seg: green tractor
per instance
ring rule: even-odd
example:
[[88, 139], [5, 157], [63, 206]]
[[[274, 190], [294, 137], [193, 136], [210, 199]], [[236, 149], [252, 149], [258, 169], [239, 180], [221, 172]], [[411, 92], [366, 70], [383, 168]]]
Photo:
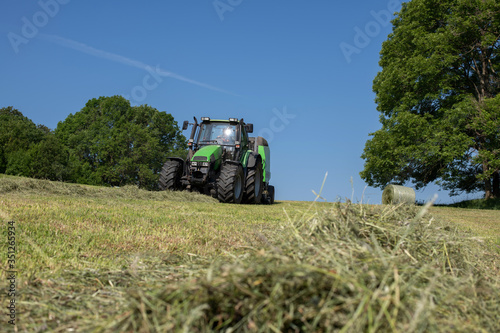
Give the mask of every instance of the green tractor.
[[160, 190], [184, 190], [195, 191], [209, 195], [225, 203], [257, 203], [274, 204], [274, 186], [268, 185], [271, 176], [270, 167], [270, 150], [267, 141], [261, 137], [249, 137], [248, 134], [253, 132], [253, 124], [245, 124], [243, 119], [229, 118], [229, 120], [213, 120], [207, 117], [202, 117], [200, 124], [194, 116], [194, 124], [184, 120], [183, 130], [187, 129], [189, 125], [193, 125], [188, 145], [189, 149], [186, 160], [176, 157], [168, 158], [164, 165], [160, 174], [159, 184]]

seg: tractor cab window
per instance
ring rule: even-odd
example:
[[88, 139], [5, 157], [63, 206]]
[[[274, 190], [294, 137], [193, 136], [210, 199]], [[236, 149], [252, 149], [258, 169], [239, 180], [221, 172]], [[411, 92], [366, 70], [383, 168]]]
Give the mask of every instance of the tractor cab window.
[[205, 123], [201, 125], [200, 132], [198, 138], [198, 143], [201, 145], [217, 144], [220, 145], [235, 145], [236, 137], [236, 126], [225, 123]]

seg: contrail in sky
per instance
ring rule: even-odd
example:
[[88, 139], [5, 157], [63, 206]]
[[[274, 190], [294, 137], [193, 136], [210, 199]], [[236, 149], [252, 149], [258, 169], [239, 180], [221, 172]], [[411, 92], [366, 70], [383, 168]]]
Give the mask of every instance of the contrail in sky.
[[[140, 61], [134, 60], [117, 54], [97, 49], [86, 44], [65, 38], [59, 36], [40, 33], [39, 37], [50, 42], [88, 54], [97, 57], [102, 58], [129, 66], [149, 71], [154, 67], [146, 64]], [[240, 96], [233, 93], [217, 87], [188, 78], [178, 74], [160, 69], [156, 67], [155, 73], [164, 77], [169, 77], [186, 82], [212, 90], [236, 96]]]

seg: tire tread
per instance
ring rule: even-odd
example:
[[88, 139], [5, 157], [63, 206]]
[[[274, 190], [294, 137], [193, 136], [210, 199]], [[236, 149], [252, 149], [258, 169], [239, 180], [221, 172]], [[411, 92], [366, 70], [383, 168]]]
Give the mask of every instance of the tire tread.
[[179, 190], [180, 188], [179, 180], [180, 180], [179, 174], [181, 169], [181, 164], [179, 161], [169, 160], [164, 165], [160, 173], [159, 182], [159, 187], [161, 191], [168, 190]]

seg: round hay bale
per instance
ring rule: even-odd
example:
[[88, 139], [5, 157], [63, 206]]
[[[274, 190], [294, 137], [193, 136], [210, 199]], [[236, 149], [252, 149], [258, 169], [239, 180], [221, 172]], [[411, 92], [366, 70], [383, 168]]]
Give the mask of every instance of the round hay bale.
[[388, 185], [384, 190], [382, 196], [382, 204], [400, 204], [402, 203], [407, 204], [414, 204], [416, 199], [415, 192], [413, 188], [403, 186], [395, 185]]

